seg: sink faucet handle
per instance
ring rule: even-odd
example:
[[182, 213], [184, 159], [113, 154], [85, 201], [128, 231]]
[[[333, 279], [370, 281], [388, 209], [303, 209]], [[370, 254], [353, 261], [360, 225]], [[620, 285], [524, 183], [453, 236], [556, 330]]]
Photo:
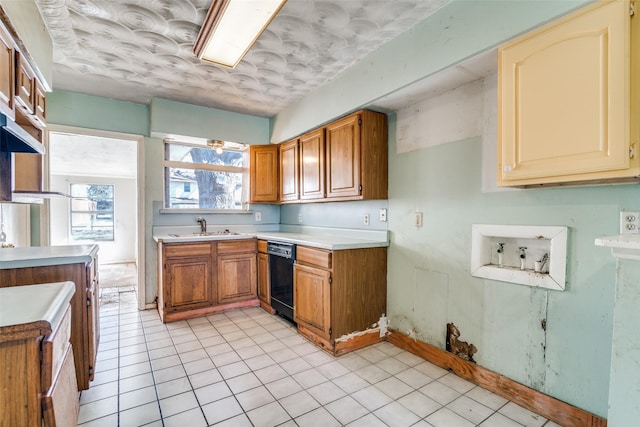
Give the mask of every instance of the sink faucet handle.
[[203, 217], [199, 217], [195, 220], [200, 224], [201, 232], [202, 233], [206, 233], [207, 229], [207, 225], [206, 221]]

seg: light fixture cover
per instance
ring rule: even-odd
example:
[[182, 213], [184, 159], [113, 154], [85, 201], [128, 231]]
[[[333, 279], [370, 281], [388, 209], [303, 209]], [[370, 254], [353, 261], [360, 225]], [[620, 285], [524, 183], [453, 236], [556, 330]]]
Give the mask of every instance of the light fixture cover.
[[240, 61], [259, 37], [282, 7], [287, 0], [214, 0], [207, 15], [194, 45], [194, 52], [199, 59], [234, 68]]

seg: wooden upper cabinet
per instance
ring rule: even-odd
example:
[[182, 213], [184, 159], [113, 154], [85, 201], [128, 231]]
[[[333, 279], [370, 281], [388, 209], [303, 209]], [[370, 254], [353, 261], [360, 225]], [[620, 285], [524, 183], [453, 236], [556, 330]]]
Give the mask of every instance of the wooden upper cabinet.
[[359, 196], [361, 191], [360, 174], [360, 128], [362, 121], [360, 115], [358, 114], [346, 117], [331, 124], [326, 127], [327, 143], [326, 153], [328, 173], [327, 174], [327, 197]]
[[36, 79], [35, 83], [34, 100], [34, 119], [39, 125], [46, 126], [46, 92], [39, 81]]
[[299, 145], [300, 155], [300, 199], [304, 200], [321, 199], [325, 197], [325, 149], [324, 128], [320, 128], [301, 136]]
[[329, 124], [325, 127], [326, 149], [326, 187], [327, 199], [338, 200], [387, 199], [388, 195], [388, 165], [387, 122], [386, 115], [368, 110], [363, 110]]
[[46, 93], [42, 85], [35, 75], [33, 68], [19, 52], [15, 51], [15, 92], [14, 96], [16, 109], [33, 125], [38, 128], [42, 128], [46, 126]]
[[27, 115], [33, 115], [35, 111], [34, 109], [35, 101], [35, 76], [31, 67], [21, 54], [16, 51], [16, 69], [15, 92], [15, 100], [17, 103], [19, 108]]
[[0, 26], [0, 111], [14, 119], [14, 83], [15, 79], [14, 48], [13, 40], [2, 24]]
[[250, 203], [278, 203], [278, 189], [279, 185], [278, 176], [278, 146], [274, 144], [266, 145], [250, 146]]
[[279, 157], [280, 161], [280, 202], [284, 202], [297, 201], [299, 198], [299, 151], [298, 138], [281, 144], [279, 145], [280, 149]]
[[602, 1], [589, 6], [502, 46], [499, 50], [499, 80], [498, 185], [519, 186], [591, 181], [623, 180], [638, 176], [640, 172], [638, 145], [638, 107], [640, 103], [637, 78], [630, 78], [640, 73], [640, 18], [630, 16], [629, 1]]

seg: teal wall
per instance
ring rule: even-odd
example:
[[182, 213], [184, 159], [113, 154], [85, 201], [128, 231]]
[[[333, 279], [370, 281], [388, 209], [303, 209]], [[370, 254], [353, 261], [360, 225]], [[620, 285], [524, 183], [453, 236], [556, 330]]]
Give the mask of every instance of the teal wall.
[[[640, 336], [637, 329], [640, 324], [640, 261], [620, 260], [617, 267], [617, 282], [614, 315], [614, 325], [610, 390], [610, 405], [608, 423], [610, 427], [636, 426], [640, 417]], [[609, 251], [603, 247], [603, 251]]]
[[[594, 239], [601, 236], [617, 234], [619, 210], [640, 208], [640, 186], [634, 185], [541, 189], [507, 192], [481, 193], [481, 138], [474, 138], [396, 155], [393, 135], [390, 150], [389, 217], [391, 244], [389, 249], [388, 308], [391, 326], [405, 332], [413, 331], [419, 339], [444, 348], [446, 322], [454, 322], [460, 329], [464, 340], [475, 344], [479, 351], [474, 357], [478, 364], [545, 393], [602, 416], [607, 417], [609, 375], [612, 341], [616, 263], [607, 250], [594, 246]], [[475, 278], [470, 275], [471, 226], [471, 224], [562, 225], [569, 227], [566, 290], [562, 292]], [[415, 210], [424, 211], [424, 227], [417, 228], [412, 224]], [[546, 319], [546, 332], [540, 325]]]
[[145, 105], [92, 96], [74, 92], [56, 90], [47, 94], [47, 123], [80, 127], [149, 136], [149, 107]]
[[265, 118], [183, 103], [157, 98], [153, 98], [150, 107], [151, 114], [150, 121], [152, 136], [171, 134], [210, 139], [217, 139], [234, 142], [256, 145], [269, 143], [269, 119]]

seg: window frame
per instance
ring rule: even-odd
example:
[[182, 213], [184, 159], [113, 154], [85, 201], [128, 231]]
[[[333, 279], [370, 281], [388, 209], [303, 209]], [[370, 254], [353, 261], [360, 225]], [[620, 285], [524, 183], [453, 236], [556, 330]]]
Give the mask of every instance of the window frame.
[[[69, 192], [70, 196], [69, 203], [69, 238], [71, 241], [78, 242], [107, 243], [116, 241], [116, 229], [115, 225], [116, 221], [115, 216], [115, 185], [113, 184], [82, 182], [73, 182], [69, 184]], [[73, 236], [74, 224], [73, 220], [74, 214], [87, 214], [96, 216], [105, 213], [111, 213], [111, 239], [97, 239], [93, 238], [89, 239], [77, 239]], [[74, 200], [90, 200], [86, 197], [77, 197], [73, 196], [73, 186], [77, 186], [96, 186], [111, 187], [111, 197], [103, 200], [110, 200], [112, 208], [108, 211], [99, 211], [96, 203], [96, 210], [74, 210]], [[103, 225], [101, 228], [105, 228]]]
[[[184, 162], [173, 160], [168, 160], [169, 154], [169, 145], [178, 145], [204, 149], [209, 148], [205, 141], [201, 143], [195, 142], [189, 142], [171, 139], [163, 139], [163, 196], [162, 207], [159, 213], [249, 213], [249, 206], [246, 195], [248, 192], [248, 179], [249, 145], [225, 141], [224, 151], [240, 152], [242, 156], [242, 166], [237, 166], [215, 165], [203, 163]], [[238, 173], [242, 175], [241, 202], [241, 208], [230, 208], [226, 209], [190, 207], [191, 208], [181, 208], [167, 207], [167, 197], [170, 197], [170, 190], [167, 186], [168, 183], [167, 172], [171, 168], [177, 168], [217, 172]]]

